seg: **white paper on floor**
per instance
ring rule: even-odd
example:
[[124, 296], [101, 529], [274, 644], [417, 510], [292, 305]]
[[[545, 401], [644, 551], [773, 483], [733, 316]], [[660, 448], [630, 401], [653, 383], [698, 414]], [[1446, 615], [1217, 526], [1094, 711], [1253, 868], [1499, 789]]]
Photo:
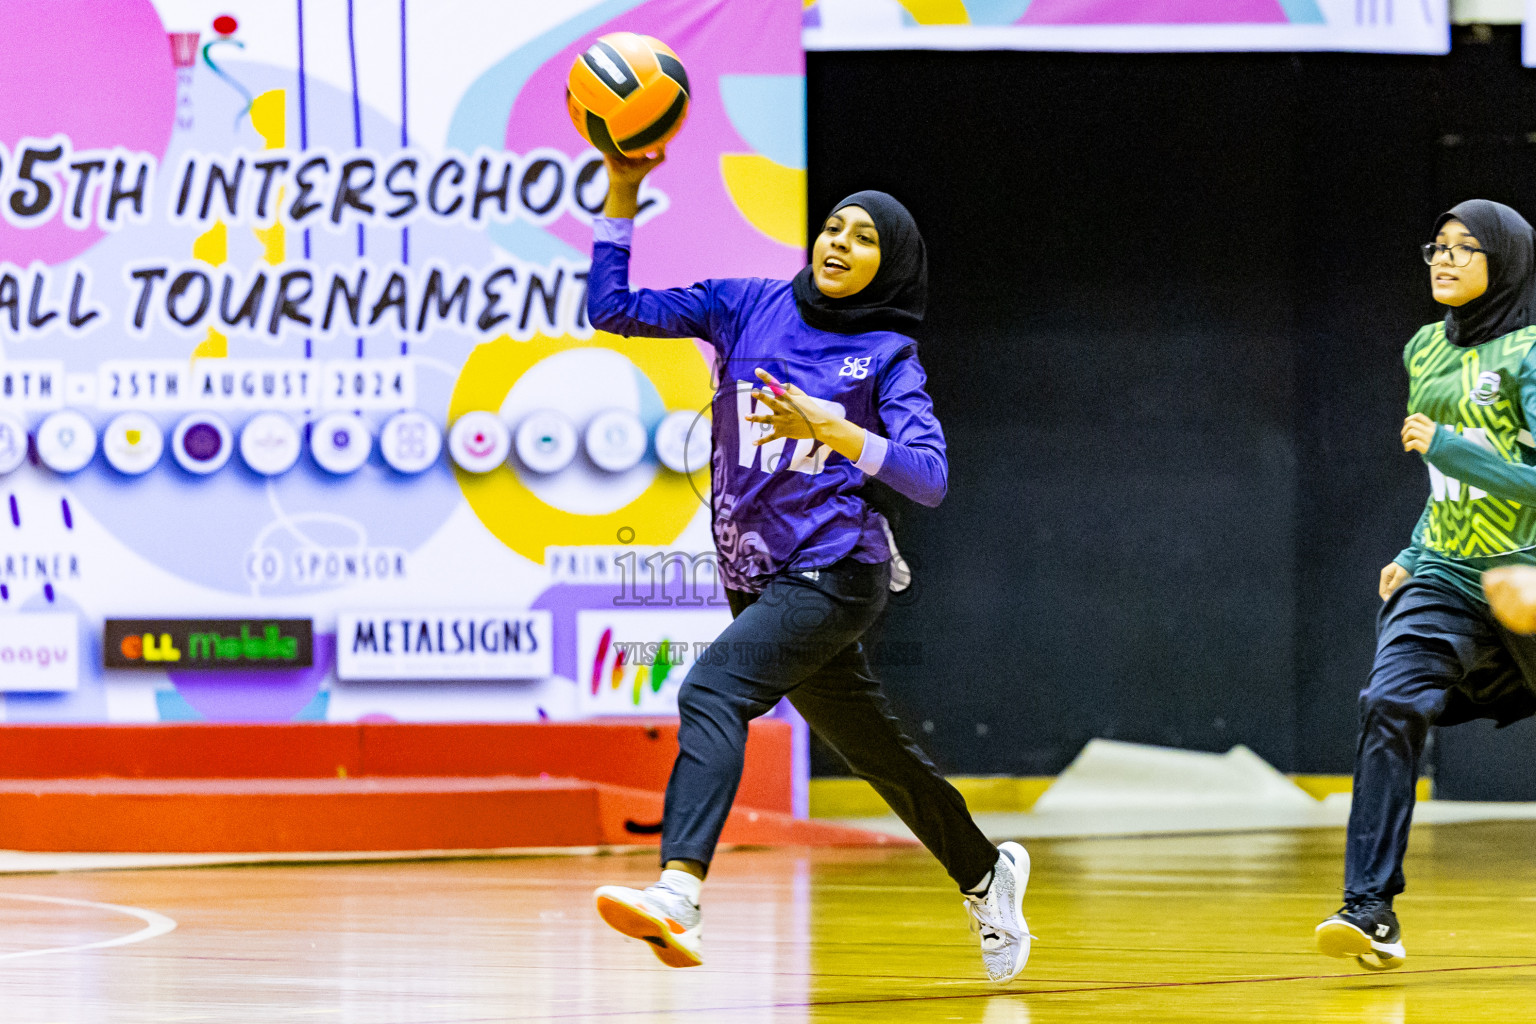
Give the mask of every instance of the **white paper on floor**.
[[1235, 806], [1247, 808], [1316, 809], [1317, 801], [1244, 745], [1233, 746], [1225, 755], [1101, 739], [1092, 739], [1038, 800], [1033, 810], [1037, 813], [1098, 810]]
[[[1260, 831], [1344, 826], [1349, 818], [1350, 795], [1336, 793], [1319, 802], [1249, 749], [1238, 745], [1222, 755], [1094, 738], [1027, 813], [978, 813], [973, 816], [984, 833], [992, 840]], [[1471, 803], [1431, 800], [1416, 805], [1415, 825], [1426, 825], [1536, 818], [1536, 803]], [[913, 834], [897, 817], [846, 819], [847, 824], [907, 838]]]

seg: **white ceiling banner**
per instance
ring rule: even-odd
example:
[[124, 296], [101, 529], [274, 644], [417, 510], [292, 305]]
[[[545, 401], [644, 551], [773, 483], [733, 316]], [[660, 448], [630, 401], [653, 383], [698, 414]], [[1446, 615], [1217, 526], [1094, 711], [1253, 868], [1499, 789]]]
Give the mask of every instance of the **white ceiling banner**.
[[[807, 50], [926, 49], [1139, 52], [1217, 51], [1341, 51], [1440, 54], [1449, 52], [1448, 0], [804, 0], [802, 39]], [[1532, 62], [1528, 43], [1526, 63]]]
[[1536, 67], [1536, 0], [1524, 0], [1524, 6], [1522, 40], [1522, 64], [1527, 67]]

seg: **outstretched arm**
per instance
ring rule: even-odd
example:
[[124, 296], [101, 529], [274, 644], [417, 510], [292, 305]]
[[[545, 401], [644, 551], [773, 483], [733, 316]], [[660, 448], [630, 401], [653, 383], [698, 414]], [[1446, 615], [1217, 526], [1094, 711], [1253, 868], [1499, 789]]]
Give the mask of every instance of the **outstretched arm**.
[[648, 173], [665, 160], [664, 153], [646, 159], [605, 156], [611, 186], [604, 207], [605, 216], [594, 221], [594, 242], [587, 297], [588, 320], [598, 329], [625, 336], [699, 338], [718, 344], [725, 315], [709, 281], [686, 288], [630, 290], [629, 265], [640, 184]]

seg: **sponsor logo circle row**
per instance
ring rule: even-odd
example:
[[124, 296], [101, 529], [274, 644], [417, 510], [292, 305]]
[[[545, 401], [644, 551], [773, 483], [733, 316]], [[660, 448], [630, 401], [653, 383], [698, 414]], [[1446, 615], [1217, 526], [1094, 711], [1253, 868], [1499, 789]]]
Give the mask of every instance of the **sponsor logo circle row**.
[[[653, 446], [657, 461], [675, 473], [695, 472], [707, 466], [710, 449], [708, 422], [692, 412], [677, 410], [659, 421], [653, 438], [638, 416], [624, 409], [599, 412], [582, 428], [555, 410], [534, 410], [513, 426], [491, 411], [468, 412], [453, 423], [445, 438], [437, 423], [421, 411], [403, 411], [390, 416], [375, 435], [366, 421], [353, 413], [333, 412], [308, 426], [307, 445], [314, 463], [331, 474], [347, 475], [365, 466], [376, 444], [385, 463], [401, 474], [420, 474], [438, 463], [445, 445], [453, 462], [465, 472], [484, 474], [507, 462], [515, 451], [518, 464], [536, 474], [553, 474], [568, 467], [583, 448], [592, 464], [606, 473], [621, 473], [638, 466]], [[264, 476], [281, 476], [296, 466], [306, 444], [306, 432], [293, 418], [281, 412], [262, 412], [248, 419], [237, 433], [223, 416], [210, 411], [183, 415], [167, 436], [157, 420], [144, 412], [121, 412], [98, 434], [90, 418], [70, 408], [47, 415], [31, 434], [38, 461], [58, 474], [73, 474], [91, 464], [99, 448], [109, 466], [128, 477], [145, 474], [162, 462], [168, 446], [174, 462], [191, 475], [207, 476], [222, 470], [237, 452], [249, 470]], [[28, 458], [28, 432], [20, 417], [0, 411], [0, 476], [17, 470]]]

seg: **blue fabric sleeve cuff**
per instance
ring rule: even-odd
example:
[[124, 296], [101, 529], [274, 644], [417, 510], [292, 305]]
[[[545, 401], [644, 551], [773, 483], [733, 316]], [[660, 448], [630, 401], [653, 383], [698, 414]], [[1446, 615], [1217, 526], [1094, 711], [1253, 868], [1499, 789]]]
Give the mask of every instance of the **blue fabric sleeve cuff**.
[[871, 476], [876, 476], [883, 467], [889, 446], [887, 439], [871, 431], [866, 430], [862, 452], [855, 464], [860, 470]]
[[598, 217], [593, 220], [594, 242], [613, 244], [622, 248], [631, 249], [634, 226], [634, 220], [626, 218], [618, 218]]

